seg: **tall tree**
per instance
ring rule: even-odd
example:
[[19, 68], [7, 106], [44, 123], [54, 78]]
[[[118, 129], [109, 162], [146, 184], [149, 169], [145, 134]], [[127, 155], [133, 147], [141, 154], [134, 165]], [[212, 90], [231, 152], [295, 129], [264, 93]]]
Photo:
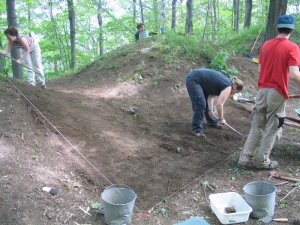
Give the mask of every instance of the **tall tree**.
[[136, 0], [133, 0], [133, 22], [135, 23], [137, 18], [136, 13]]
[[234, 30], [237, 32], [235, 33], [239, 33], [239, 29], [240, 15], [240, 0], [233, 0], [233, 10], [234, 14], [233, 12], [234, 15], [233, 19], [234, 23]]
[[[57, 22], [54, 16], [53, 10], [54, 11], [56, 10], [54, 9], [53, 8], [53, 4], [52, 0], [49, 0], [48, 4], [49, 8], [49, 13], [51, 21], [53, 28], [54, 35], [56, 39], [56, 42], [52, 41], [52, 44], [57, 46], [57, 50], [58, 49], [60, 54], [59, 55], [60, 62], [63, 66], [61, 67], [65, 70], [67, 67], [68, 61], [69, 61], [67, 57], [64, 56], [66, 55], [64, 50], [65, 50], [63, 42], [61, 39], [59, 34]], [[58, 68], [58, 64], [57, 60], [54, 60], [54, 68], [55, 70]]]
[[[12, 26], [17, 27], [17, 23], [15, 5], [15, 0], [6, 0], [7, 18], [7, 20], [8, 26]], [[11, 60], [12, 64], [13, 74], [13, 78], [18, 79], [23, 79], [23, 71], [21, 65], [20, 65], [13, 60]], [[11, 53], [12, 58], [15, 59], [19, 59], [20, 57], [20, 51], [16, 48], [13, 47]]]
[[278, 16], [286, 14], [288, 0], [270, 0], [269, 11], [267, 21], [266, 30], [264, 38], [264, 41], [274, 38], [277, 35], [276, 30], [276, 21]]
[[99, 28], [99, 54], [102, 55], [104, 50], [103, 43], [103, 30], [102, 25], [103, 27], [102, 12], [102, 0], [98, 0], [98, 12], [97, 16]]
[[252, 0], [245, 0], [245, 17], [244, 26], [245, 28], [249, 28], [251, 24], [252, 10]]
[[165, 0], [161, 0], [161, 17], [160, 15], [161, 19], [161, 32], [164, 33], [164, 31], [166, 24], [166, 10], [165, 12], [166, 5]]
[[175, 30], [176, 24], [176, 14], [177, 8], [176, 6], [177, 0], [172, 0], [172, 14], [171, 25], [171, 29]]
[[188, 0], [186, 1], [186, 5], [187, 11], [186, 16], [185, 33], [188, 34], [192, 34], [193, 32], [193, 8], [194, 10], [193, 0]]
[[142, 0], [139, 1], [139, 2], [141, 14], [141, 20], [143, 24], [144, 22], [144, 16], [143, 7]]
[[74, 70], [76, 63], [75, 59], [76, 57], [75, 38], [75, 31], [76, 33], [75, 26], [75, 12], [74, 7], [73, 0], [68, 0], [68, 14], [70, 26], [70, 31], [71, 49], [71, 54], [70, 69]]
[[212, 32], [211, 35], [212, 41], [215, 41], [216, 40], [215, 36], [216, 26], [217, 17], [216, 12], [216, 0], [212, 0], [212, 5], [211, 10], [212, 8], [211, 14], [211, 16], [212, 14], [211, 19]]

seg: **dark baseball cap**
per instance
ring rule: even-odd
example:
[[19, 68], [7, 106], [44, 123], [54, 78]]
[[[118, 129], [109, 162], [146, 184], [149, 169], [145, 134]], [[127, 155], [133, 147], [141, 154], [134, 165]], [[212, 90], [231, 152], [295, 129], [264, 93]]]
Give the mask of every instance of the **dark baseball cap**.
[[295, 20], [293, 16], [291, 15], [282, 15], [277, 18], [277, 28], [285, 28], [294, 29], [295, 27]]

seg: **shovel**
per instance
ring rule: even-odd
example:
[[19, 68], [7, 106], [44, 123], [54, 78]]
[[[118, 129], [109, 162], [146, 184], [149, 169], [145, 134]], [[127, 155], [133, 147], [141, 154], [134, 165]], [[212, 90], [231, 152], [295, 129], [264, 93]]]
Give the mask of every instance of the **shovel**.
[[279, 222], [288, 222], [288, 219], [286, 218], [278, 218], [274, 219], [270, 216], [267, 216], [259, 220], [262, 221], [264, 223], [268, 223], [272, 221]]

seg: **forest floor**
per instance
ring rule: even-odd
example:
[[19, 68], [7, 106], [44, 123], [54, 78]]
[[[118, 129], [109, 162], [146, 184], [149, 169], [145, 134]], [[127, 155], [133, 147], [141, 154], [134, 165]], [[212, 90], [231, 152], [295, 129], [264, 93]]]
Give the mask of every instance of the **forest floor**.
[[[104, 216], [96, 209], [102, 205], [101, 193], [113, 184], [131, 188], [137, 195], [131, 225], [152, 225], [156, 224], [171, 225], [188, 219], [192, 216], [202, 217], [210, 224], [221, 224], [210, 208], [209, 194], [235, 191], [243, 196], [243, 186], [252, 181], [267, 181], [277, 186], [276, 196], [275, 217], [287, 217], [291, 224], [299, 224], [300, 191], [293, 183], [273, 178], [269, 180], [270, 170], [241, 170], [236, 168], [236, 160], [250, 130], [250, 115], [254, 105], [250, 103], [237, 103], [230, 96], [225, 105], [225, 118], [228, 123], [243, 135], [241, 136], [227, 127], [221, 130], [205, 126], [206, 139], [200, 139], [191, 134], [192, 107], [185, 86], [185, 76], [192, 69], [209, 66], [205, 59], [193, 62], [183, 56], [171, 65], [164, 62], [164, 54], [154, 49], [150, 39], [142, 43], [133, 43], [134, 51], [125, 53], [121, 51], [110, 59], [106, 67], [99, 66], [99, 62], [94, 62], [76, 74], [47, 82], [48, 89], [44, 90], [39, 87], [31, 87], [25, 82], [4, 78], [0, 82], [0, 165], [1, 169], [0, 186], [0, 225], [13, 225], [104, 224]], [[279, 161], [278, 174], [300, 179], [300, 153], [299, 130], [288, 126], [284, 126], [284, 134], [273, 150], [271, 158]], [[238, 77], [244, 81], [243, 97], [255, 98], [257, 77], [257, 64], [242, 56], [233, 56], [227, 62], [228, 67], [234, 66], [239, 72]], [[300, 107], [298, 98], [287, 101], [287, 116], [298, 118], [294, 110]], [[290, 94], [299, 94], [299, 88], [291, 82], [290, 87]], [[57, 189], [57, 194], [53, 195], [42, 189], [46, 187]], [[250, 218], [245, 224], [261, 224], [259, 220]]]

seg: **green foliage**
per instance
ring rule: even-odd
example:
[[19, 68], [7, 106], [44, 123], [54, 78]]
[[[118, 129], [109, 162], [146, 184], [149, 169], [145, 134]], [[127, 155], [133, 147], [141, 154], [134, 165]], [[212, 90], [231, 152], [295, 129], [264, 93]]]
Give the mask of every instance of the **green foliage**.
[[283, 200], [279, 202], [278, 209], [283, 209], [287, 207], [288, 205], [288, 201], [287, 200]]
[[199, 57], [199, 41], [195, 36], [191, 35], [180, 35], [176, 33], [173, 31], [169, 31], [163, 35], [162, 38], [159, 38], [156, 43], [156, 48], [157, 48], [165, 53], [167, 62], [172, 63], [169, 59], [173, 59], [173, 62], [177, 62], [183, 55], [193, 60], [198, 59]]
[[141, 62], [137, 67], [137, 69], [141, 71], [142, 70], [146, 69], [146, 65], [144, 60], [141, 60]]
[[139, 74], [137, 72], [134, 76], [135, 83], [141, 84], [144, 79], [145, 78], [141, 75], [143, 74]]
[[226, 62], [228, 58], [228, 53], [222, 50], [221, 49], [218, 53], [210, 63], [210, 68], [221, 72], [226, 74], [230, 77], [235, 76], [239, 73], [238, 72], [235, 67], [231, 68], [228, 68], [226, 64]]
[[159, 71], [155, 66], [153, 69], [153, 70], [155, 77], [152, 83], [153, 83], [154, 86], [157, 86], [161, 80], [162, 78], [162, 76]]
[[157, 210], [157, 214], [160, 214], [164, 216], [164, 217], [168, 217], [169, 213], [167, 209], [165, 208], [161, 208], [158, 212]]
[[119, 82], [126, 83], [130, 83], [133, 79], [133, 78], [129, 76], [125, 76], [124, 73], [120, 72], [118, 75], [118, 78]]
[[205, 58], [209, 61], [213, 60], [214, 56], [215, 58], [216, 51], [212, 43], [210, 42], [201, 42], [200, 45], [200, 56], [204, 57]]
[[94, 209], [98, 209], [102, 208], [103, 204], [99, 202], [95, 202], [91, 203], [91, 208]]

